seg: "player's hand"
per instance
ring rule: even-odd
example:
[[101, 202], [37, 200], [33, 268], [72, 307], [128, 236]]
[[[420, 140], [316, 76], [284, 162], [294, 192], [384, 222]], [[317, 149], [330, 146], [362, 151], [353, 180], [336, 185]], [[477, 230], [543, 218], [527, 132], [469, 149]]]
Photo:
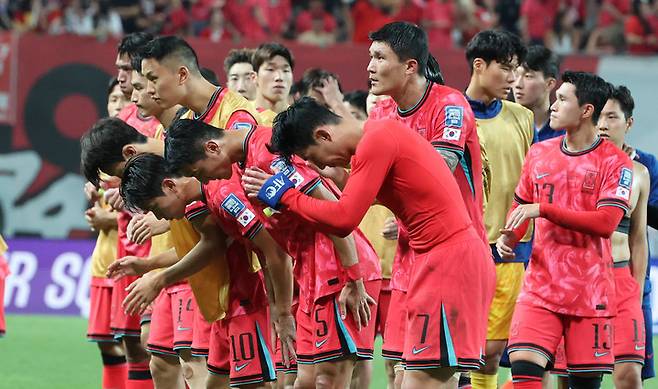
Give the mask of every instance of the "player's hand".
[[169, 221], [157, 219], [153, 213], [149, 212], [148, 214], [135, 214], [129, 223], [127, 229], [127, 236], [130, 241], [141, 245], [154, 236], [159, 235], [169, 230]]
[[623, 144], [622, 149], [630, 158], [635, 152], [635, 149], [631, 146], [627, 144]]
[[149, 261], [143, 258], [134, 256], [126, 256], [115, 261], [109, 265], [106, 276], [109, 278], [117, 279], [126, 276], [140, 276], [150, 271], [151, 270]]
[[100, 195], [98, 189], [92, 183], [88, 182], [84, 185], [84, 192], [87, 199], [93, 202], [96, 202], [100, 197]]
[[496, 248], [498, 253], [501, 258], [505, 259], [510, 260], [515, 258], [514, 248], [517, 238], [512, 230], [500, 229], [501, 236], [496, 240]]
[[534, 203], [536, 204], [529, 204], [519, 205], [510, 215], [505, 226], [504, 230], [514, 230], [518, 228], [527, 220], [536, 218], [540, 216], [540, 204]]
[[340, 90], [337, 79], [333, 77], [328, 77], [323, 79], [313, 86], [313, 90], [319, 94], [326, 104], [328, 106], [335, 112], [339, 105], [343, 104], [344, 97]]
[[347, 314], [347, 308], [352, 314], [355, 322], [359, 331], [363, 327], [367, 326], [371, 318], [370, 304], [376, 304], [376, 301], [370, 296], [367, 293], [362, 279], [355, 281], [348, 281], [343, 288], [339, 296], [339, 307], [341, 318], [344, 320]]
[[296, 336], [295, 320], [290, 311], [286, 312], [281, 312], [272, 304], [270, 311], [272, 323], [276, 333], [281, 343], [283, 362], [286, 367], [290, 367], [292, 361], [296, 360], [295, 344]]
[[107, 204], [109, 204], [114, 210], [120, 211], [124, 209], [124, 202], [119, 192], [119, 188], [110, 188], [105, 191], [104, 196]]
[[246, 194], [251, 198], [256, 198], [260, 190], [264, 184], [272, 175], [256, 167], [246, 168], [242, 177], [242, 183]]
[[88, 209], [85, 213], [85, 218], [89, 225], [92, 231], [105, 231], [110, 230], [116, 228], [117, 224], [116, 221], [117, 217], [116, 213], [103, 208], [95, 204], [93, 207]]
[[129, 315], [142, 314], [155, 299], [159, 294], [164, 286], [160, 277], [161, 273], [149, 272], [129, 285], [125, 290], [129, 292], [123, 302], [124, 311]]
[[384, 226], [381, 233], [384, 238], [388, 240], [394, 240], [398, 239], [399, 232], [398, 227], [397, 221], [395, 217], [390, 217], [385, 220]]

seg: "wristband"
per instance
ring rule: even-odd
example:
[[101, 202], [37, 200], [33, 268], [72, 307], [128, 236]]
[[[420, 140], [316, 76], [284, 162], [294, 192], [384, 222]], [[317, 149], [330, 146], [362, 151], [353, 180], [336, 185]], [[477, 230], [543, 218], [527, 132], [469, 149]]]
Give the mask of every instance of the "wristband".
[[358, 263], [352, 265], [348, 267], [344, 267], [345, 272], [347, 277], [349, 281], [355, 281], [363, 278], [363, 276], [361, 270], [360, 264], [357, 262]]
[[291, 180], [283, 173], [277, 173], [269, 178], [262, 186], [258, 193], [258, 199], [270, 207], [270, 208], [277, 209], [281, 198], [286, 191], [295, 187]]

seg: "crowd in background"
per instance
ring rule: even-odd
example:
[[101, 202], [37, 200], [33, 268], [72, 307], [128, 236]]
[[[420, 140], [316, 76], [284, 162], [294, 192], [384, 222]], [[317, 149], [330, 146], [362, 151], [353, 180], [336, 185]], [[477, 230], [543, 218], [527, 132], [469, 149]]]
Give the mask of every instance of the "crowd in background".
[[658, 53], [658, 0], [653, 0], [0, 0], [0, 28], [5, 30], [30, 31], [46, 34], [66, 34], [89, 35], [104, 39], [138, 31], [146, 31], [156, 34], [173, 34], [201, 37], [215, 42], [222, 41], [237, 42], [278, 38], [318, 46], [327, 46], [339, 42], [368, 42], [367, 34], [392, 21], [409, 21], [425, 28], [429, 35], [432, 47], [460, 47], [479, 31], [490, 28], [501, 28], [520, 34], [526, 42], [543, 44], [561, 55], [583, 52], [589, 54], [615, 54], [619, 53], [642, 54]]

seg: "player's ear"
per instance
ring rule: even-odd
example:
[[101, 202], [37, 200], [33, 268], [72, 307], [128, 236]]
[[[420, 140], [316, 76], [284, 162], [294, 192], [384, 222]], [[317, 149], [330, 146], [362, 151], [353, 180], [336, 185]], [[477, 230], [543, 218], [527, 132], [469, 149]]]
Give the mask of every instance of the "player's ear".
[[176, 192], [176, 184], [174, 180], [170, 178], [164, 178], [162, 184], [162, 188], [163, 192], [167, 193], [170, 192]]
[[478, 73], [482, 71], [486, 68], [486, 62], [481, 58], [475, 58], [473, 61], [472, 67], [473, 69], [473, 73]]
[[626, 133], [628, 133], [633, 125], [634, 121], [634, 118], [632, 116], [627, 119], [626, 120]]
[[128, 144], [123, 146], [122, 151], [122, 156], [125, 161], [126, 161], [138, 154], [137, 151], [136, 147], [132, 144]]
[[405, 72], [406, 74], [411, 75], [416, 74], [418, 71], [418, 61], [415, 59], [411, 58], [405, 61], [406, 65]]
[[551, 77], [549, 77], [546, 81], [547, 88], [551, 91], [555, 88], [557, 84], [557, 80], [555, 78]]
[[582, 118], [585, 119], [591, 119], [593, 115], [594, 111], [594, 106], [591, 104], [584, 104], [582, 107]]
[[323, 141], [331, 141], [332, 138], [331, 135], [330, 129], [326, 126], [322, 126], [317, 128], [314, 132], [314, 138], [316, 142]]
[[190, 73], [189, 69], [185, 66], [180, 66], [178, 72], [179, 81], [179, 85], [183, 84], [189, 79]]
[[216, 154], [219, 152], [221, 148], [217, 142], [213, 140], [207, 140], [204, 144], [204, 149], [207, 155], [208, 154]]

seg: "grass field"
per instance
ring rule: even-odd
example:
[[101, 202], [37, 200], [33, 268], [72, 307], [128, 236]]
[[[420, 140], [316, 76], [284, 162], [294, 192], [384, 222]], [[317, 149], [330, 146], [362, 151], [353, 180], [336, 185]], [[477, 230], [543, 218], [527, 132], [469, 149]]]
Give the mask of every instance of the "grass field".
[[[81, 318], [47, 316], [7, 315], [8, 335], [0, 341], [0, 388], [24, 389], [43, 388], [53, 389], [88, 388], [100, 388], [100, 371], [101, 365], [99, 352], [95, 344], [87, 342], [85, 338], [86, 328], [86, 320]], [[376, 357], [371, 388], [386, 388], [386, 378], [382, 358]], [[645, 383], [645, 388], [658, 389], [658, 380], [654, 379]], [[612, 388], [609, 377], [604, 380], [603, 388]], [[502, 381], [509, 372], [505, 371], [500, 373]], [[379, 349], [381, 345], [378, 341], [376, 355], [380, 355]], [[658, 343], [654, 337], [654, 348]]]

